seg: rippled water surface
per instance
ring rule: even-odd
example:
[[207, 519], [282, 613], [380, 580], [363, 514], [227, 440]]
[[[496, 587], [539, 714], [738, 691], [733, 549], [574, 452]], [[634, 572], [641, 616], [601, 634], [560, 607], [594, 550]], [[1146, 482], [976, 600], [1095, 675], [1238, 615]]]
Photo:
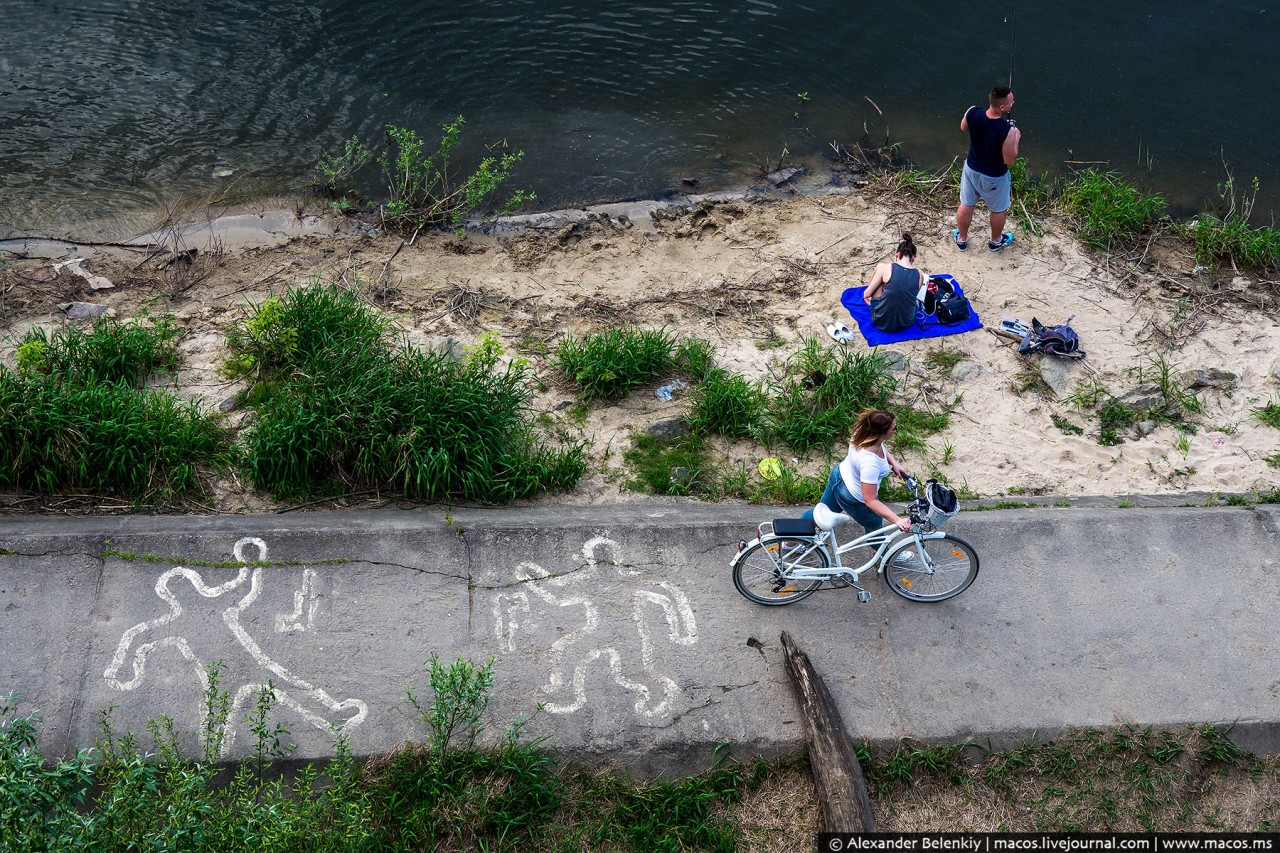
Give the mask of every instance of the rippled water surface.
[[957, 125], [963, 110], [1012, 73], [1025, 154], [1035, 169], [1061, 169], [1065, 160], [1103, 160], [1192, 209], [1206, 202], [1227, 174], [1224, 161], [1240, 180], [1260, 177], [1259, 212], [1280, 211], [1280, 171], [1275, 134], [1280, 127], [1279, 8], [1242, 0], [995, 5], [729, 2], [540, 2], [376, 3], [219, 0], [0, 0], [0, 232], [93, 230], [94, 224], [188, 201], [291, 192], [304, 185], [318, 154], [354, 134], [374, 141], [388, 121], [411, 126], [431, 137], [445, 120], [464, 114], [471, 151], [498, 143], [526, 151], [517, 182], [538, 192], [542, 206], [661, 194], [696, 176], [705, 188], [742, 183], [787, 148], [793, 158], [818, 158], [832, 141], [891, 138], [924, 165], [944, 165], [967, 147]]

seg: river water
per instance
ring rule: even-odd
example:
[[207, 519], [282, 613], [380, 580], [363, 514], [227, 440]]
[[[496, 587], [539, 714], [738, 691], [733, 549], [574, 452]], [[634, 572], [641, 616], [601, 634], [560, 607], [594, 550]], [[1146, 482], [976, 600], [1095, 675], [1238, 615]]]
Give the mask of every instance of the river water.
[[743, 184], [787, 150], [791, 161], [819, 163], [832, 142], [892, 141], [921, 166], [942, 166], [967, 149], [957, 124], [965, 108], [1012, 75], [1025, 154], [1035, 171], [1061, 171], [1065, 161], [1103, 161], [1190, 212], [1212, 201], [1230, 172], [1242, 187], [1259, 178], [1255, 221], [1268, 224], [1280, 206], [1280, 63], [1280, 9], [1263, 0], [1115, 0], [1107, 4], [1002, 3], [968, 6], [929, 0], [895, 5], [847, 2], [518, 0], [499, 2], [343, 2], [332, 0], [0, 0], [0, 236], [37, 230], [84, 234], [110, 230], [184, 203], [297, 192], [319, 154], [353, 135], [376, 141], [390, 121], [430, 136], [455, 115], [466, 116], [466, 151], [524, 150], [515, 183], [538, 193], [541, 207], [664, 194], [695, 177], [701, 190]]

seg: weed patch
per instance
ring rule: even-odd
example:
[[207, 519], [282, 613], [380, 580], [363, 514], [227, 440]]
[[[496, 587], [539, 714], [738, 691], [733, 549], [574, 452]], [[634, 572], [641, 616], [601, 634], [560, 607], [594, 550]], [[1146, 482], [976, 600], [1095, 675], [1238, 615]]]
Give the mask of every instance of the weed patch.
[[663, 495], [690, 495], [702, 490], [708, 471], [708, 458], [701, 440], [695, 434], [675, 439], [661, 439], [642, 433], [632, 435], [632, 446], [623, 452], [623, 459], [632, 469], [636, 476], [627, 485], [634, 490]]
[[1166, 205], [1163, 196], [1146, 194], [1118, 175], [1093, 169], [1086, 169], [1062, 187], [1059, 196], [1061, 204], [1068, 215], [1077, 234], [1088, 245], [1106, 252], [1113, 247], [1130, 244], [1146, 232], [1164, 213]]
[[788, 359], [786, 375], [781, 379], [771, 381], [767, 393], [768, 403], [759, 434], [765, 441], [781, 443], [801, 453], [830, 447], [835, 441], [846, 439], [858, 413], [866, 407], [884, 408], [896, 383], [888, 374], [885, 358], [875, 351], [865, 354], [825, 345], [816, 339], [807, 338], [801, 350]]
[[617, 400], [641, 385], [665, 377], [678, 368], [684, 368], [691, 376], [698, 371], [703, 377], [710, 371], [714, 354], [705, 342], [681, 341], [678, 347], [675, 337], [665, 329], [646, 329], [630, 326], [611, 329], [579, 339], [567, 334], [558, 345], [556, 355], [559, 368], [578, 388], [583, 397], [589, 399]]

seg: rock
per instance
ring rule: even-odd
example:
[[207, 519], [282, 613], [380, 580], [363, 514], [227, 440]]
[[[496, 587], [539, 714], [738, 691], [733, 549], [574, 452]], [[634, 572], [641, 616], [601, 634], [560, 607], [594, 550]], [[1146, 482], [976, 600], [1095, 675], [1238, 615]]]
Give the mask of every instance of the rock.
[[679, 438], [689, 434], [690, 428], [684, 417], [672, 417], [655, 422], [646, 429], [647, 434], [656, 438], [665, 439]]
[[1139, 436], [1146, 436], [1154, 432], [1157, 427], [1157, 423], [1152, 420], [1144, 420], [1139, 422], [1135, 426], [1135, 430]]
[[1271, 374], [1271, 378], [1276, 381], [1280, 383], [1280, 358], [1275, 363], [1272, 368]]
[[1233, 387], [1237, 379], [1236, 373], [1219, 368], [1201, 369], [1197, 368], [1185, 371], [1180, 375], [1179, 379], [1184, 388], [1190, 389], [1211, 388], [1220, 389]]
[[765, 179], [775, 187], [779, 187], [791, 181], [803, 172], [803, 169], [796, 167], [786, 167], [765, 175]]
[[979, 376], [985, 372], [985, 368], [982, 364], [971, 361], [961, 361], [955, 365], [951, 372], [951, 377], [956, 380], [961, 381]]
[[242, 405], [244, 401], [249, 389], [246, 388], [236, 392], [235, 394], [218, 404], [217, 408], [220, 412], [227, 413], [234, 411]]
[[876, 350], [885, 361], [885, 368], [891, 371], [902, 371], [907, 369], [907, 357], [903, 352], [892, 350]]
[[95, 319], [104, 315], [110, 310], [109, 306], [99, 304], [82, 302], [63, 303], [58, 306], [65, 312], [68, 319], [78, 320], [87, 319]]
[[466, 354], [464, 346], [461, 342], [451, 336], [437, 336], [427, 341], [424, 346], [425, 351], [441, 355], [452, 361], [462, 361]]
[[575, 405], [575, 401], [571, 400], [565, 400], [556, 405], [553, 410], [557, 412], [564, 411], [571, 408]]
[[1152, 383], [1148, 383], [1133, 389], [1120, 396], [1118, 401], [1137, 412], [1141, 412], [1165, 407], [1165, 400], [1159, 385]]
[[1037, 368], [1040, 376], [1058, 398], [1063, 398], [1069, 393], [1071, 382], [1070, 362], [1065, 359], [1049, 356], [1042, 356], [1038, 362]]

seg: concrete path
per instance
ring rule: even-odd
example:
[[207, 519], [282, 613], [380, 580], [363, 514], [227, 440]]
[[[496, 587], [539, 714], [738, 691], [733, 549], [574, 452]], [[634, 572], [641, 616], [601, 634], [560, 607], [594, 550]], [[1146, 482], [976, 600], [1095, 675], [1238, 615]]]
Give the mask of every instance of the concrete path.
[[342, 512], [245, 517], [27, 518], [0, 521], [0, 691], [17, 691], [44, 719], [43, 738], [53, 753], [92, 743], [100, 709], [113, 704], [116, 727], [141, 731], [148, 717], [173, 716], [183, 732], [196, 732], [209, 663], [225, 661], [222, 685], [235, 698], [232, 755], [250, 746], [243, 712], [257, 686], [272, 680], [301, 759], [331, 754], [331, 726], [343, 729], [357, 755], [385, 751], [426, 731], [403, 695], [406, 684], [426, 694], [427, 660], [496, 656], [494, 732], [521, 714], [532, 716], [527, 731], [574, 755], [612, 758], [640, 773], [706, 767], [715, 746], [728, 741], [741, 756], [799, 749], [803, 735], [780, 653], [778, 633], [789, 629], [824, 676], [855, 738], [973, 739], [999, 745], [1066, 727], [1239, 721], [1236, 732], [1246, 747], [1266, 754], [1280, 749], [1280, 657], [1277, 508], [1044, 508], [962, 513], [948, 527], [978, 549], [983, 565], [976, 584], [956, 600], [935, 605], [905, 602], [876, 579], [871, 604], [860, 604], [848, 590], [823, 591], [790, 607], [766, 608], [746, 602], [733, 589], [728, 566], [738, 541], [778, 511], [766, 508], [675, 503], [583, 508]]

